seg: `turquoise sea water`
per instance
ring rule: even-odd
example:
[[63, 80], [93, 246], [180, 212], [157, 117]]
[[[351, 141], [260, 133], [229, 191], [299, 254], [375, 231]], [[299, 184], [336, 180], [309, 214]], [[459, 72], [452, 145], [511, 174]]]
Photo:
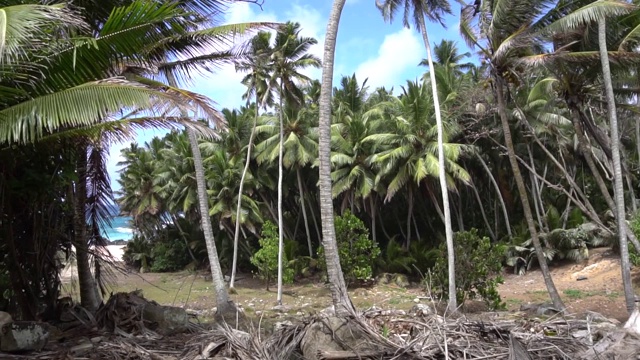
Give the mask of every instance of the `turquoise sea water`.
[[123, 216], [115, 216], [111, 221], [111, 228], [107, 227], [104, 232], [104, 236], [107, 237], [109, 241], [124, 240], [129, 241], [133, 236], [133, 230], [130, 223], [131, 218]]

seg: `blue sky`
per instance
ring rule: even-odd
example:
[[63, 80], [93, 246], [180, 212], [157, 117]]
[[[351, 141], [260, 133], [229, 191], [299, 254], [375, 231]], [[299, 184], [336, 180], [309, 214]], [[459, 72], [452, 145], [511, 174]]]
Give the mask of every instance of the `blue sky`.
[[[426, 55], [420, 34], [413, 28], [404, 29], [400, 12], [392, 24], [385, 23], [373, 0], [347, 0], [342, 15], [337, 43], [334, 76], [334, 84], [344, 75], [355, 74], [361, 83], [367, 77], [370, 90], [383, 85], [388, 88], [394, 86], [396, 95], [400, 86], [421, 76], [425, 69], [417, 65]], [[302, 29], [301, 35], [315, 37], [319, 43], [309, 51], [321, 58], [327, 21], [332, 4], [331, 0], [265, 0], [261, 10], [256, 4], [244, 3], [232, 4], [227, 12], [225, 22], [232, 23], [259, 21], [285, 22], [290, 21], [300, 22]], [[241, 97], [246, 88], [239, 81], [243, 75], [235, 72], [233, 66], [225, 66], [215, 73], [195, 78], [189, 89], [207, 96], [214, 100], [220, 109], [238, 107], [245, 104]], [[458, 32], [458, 21], [459, 7], [451, 0], [453, 15], [446, 17], [447, 30], [436, 23], [427, 23], [431, 44], [438, 43], [443, 39], [455, 40], [461, 50], [468, 51]], [[111, 146], [108, 168], [113, 187], [117, 188], [117, 166], [120, 150], [130, 144], [126, 143]], [[161, 135], [165, 132], [149, 130], [138, 134], [136, 141], [142, 144], [157, 135]], [[320, 69], [311, 69], [306, 72], [310, 77], [319, 79], [321, 75]]]

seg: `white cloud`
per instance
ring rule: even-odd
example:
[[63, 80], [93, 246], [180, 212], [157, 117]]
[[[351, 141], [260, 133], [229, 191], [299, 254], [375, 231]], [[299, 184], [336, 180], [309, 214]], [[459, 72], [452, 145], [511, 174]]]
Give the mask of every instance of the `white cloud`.
[[415, 69], [422, 58], [424, 50], [416, 34], [411, 29], [403, 29], [395, 33], [386, 36], [380, 46], [376, 57], [369, 59], [362, 63], [356, 68], [356, 72], [358, 79], [363, 79], [368, 78], [368, 84], [371, 89], [382, 86], [388, 87], [402, 85], [406, 79], [406, 71]]

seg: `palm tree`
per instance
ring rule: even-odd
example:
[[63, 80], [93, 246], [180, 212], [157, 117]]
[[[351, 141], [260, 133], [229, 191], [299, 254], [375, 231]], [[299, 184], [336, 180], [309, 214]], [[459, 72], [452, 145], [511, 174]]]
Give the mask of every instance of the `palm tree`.
[[243, 97], [248, 103], [252, 93], [255, 98], [255, 111], [253, 124], [247, 147], [247, 153], [244, 167], [239, 186], [234, 239], [234, 250], [232, 264], [232, 271], [229, 285], [230, 289], [234, 287], [237, 268], [237, 263], [238, 243], [240, 227], [240, 215], [242, 200], [242, 194], [246, 175], [251, 159], [251, 152], [253, 145], [260, 107], [272, 103], [272, 92], [268, 90], [267, 80], [268, 76], [267, 72], [268, 58], [270, 51], [270, 33], [266, 32], [260, 32], [252, 38], [250, 54], [246, 61], [241, 61], [236, 64], [236, 70], [251, 72], [243, 78], [242, 83], [248, 88]]
[[626, 215], [624, 193], [623, 176], [620, 153], [620, 139], [616, 109], [616, 104], [613, 90], [606, 38], [606, 19], [601, 17], [598, 21], [598, 38], [599, 48], [608, 114], [610, 122], [611, 134], [611, 147], [613, 162], [614, 188], [617, 229], [620, 248], [622, 278], [624, 287], [625, 297], [627, 310], [631, 314], [636, 307], [633, 286], [630, 273], [630, 267], [629, 254], [626, 235]]
[[296, 82], [310, 82], [309, 78], [300, 72], [303, 68], [320, 66], [320, 61], [313, 55], [308, 53], [309, 48], [318, 42], [314, 38], [300, 37], [300, 24], [288, 22], [280, 28], [276, 36], [271, 57], [271, 77], [269, 81], [270, 86], [278, 89], [279, 106], [278, 110], [280, 126], [278, 165], [279, 170], [278, 183], [278, 217], [279, 229], [278, 284], [277, 304], [281, 305], [282, 301], [282, 254], [284, 247], [283, 237], [282, 186], [283, 173], [284, 103], [303, 105], [304, 95]]
[[[515, 151], [507, 110], [507, 99], [504, 94], [509, 94], [509, 82], [517, 78], [519, 60], [529, 53], [537, 53], [541, 45], [534, 40], [541, 38], [543, 34], [556, 34], [560, 37], [552, 39], [556, 41], [561, 40], [560, 34], [568, 35], [566, 30], [579, 26], [589, 19], [594, 19], [594, 14], [619, 12], [620, 2], [592, 2], [588, 0], [568, 3], [559, 2], [556, 7], [549, 7], [546, 1], [534, 0], [522, 2], [495, 2], [486, 1], [462, 7], [460, 29], [464, 38], [470, 46], [477, 47], [491, 68], [491, 75], [498, 111], [509, 159], [522, 204], [524, 215], [548, 292], [556, 308], [563, 310], [564, 305], [550, 276], [548, 266], [539, 238], [528, 197], [525, 183], [521, 173]], [[592, 4], [579, 13], [575, 12], [584, 4]], [[480, 29], [473, 29], [472, 20], [477, 16], [476, 24]], [[537, 56], [544, 59], [545, 55]], [[581, 55], [582, 60], [587, 58]]]
[[327, 272], [335, 310], [338, 316], [348, 315], [354, 312], [354, 307], [349, 297], [340, 262], [335, 233], [333, 203], [331, 179], [331, 98], [335, 49], [341, 13], [346, 0], [334, 0], [330, 16], [328, 21], [324, 47], [320, 98], [319, 129], [319, 179], [320, 201], [322, 224], [322, 239], [326, 260]]
[[404, 8], [403, 24], [408, 28], [412, 14], [415, 25], [422, 35], [427, 54], [427, 59], [430, 72], [432, 92], [438, 135], [438, 157], [440, 186], [442, 196], [448, 259], [449, 283], [449, 296], [448, 309], [455, 312], [457, 308], [455, 277], [455, 257], [453, 243], [453, 234], [445, 169], [445, 158], [443, 142], [443, 127], [440, 110], [440, 103], [438, 97], [437, 82], [432, 58], [430, 42], [428, 36], [425, 20], [426, 15], [430, 20], [442, 22], [442, 14], [451, 12], [448, 0], [384, 0], [380, 1], [376, 0], [376, 4], [386, 20], [391, 22], [396, 12], [402, 7]]

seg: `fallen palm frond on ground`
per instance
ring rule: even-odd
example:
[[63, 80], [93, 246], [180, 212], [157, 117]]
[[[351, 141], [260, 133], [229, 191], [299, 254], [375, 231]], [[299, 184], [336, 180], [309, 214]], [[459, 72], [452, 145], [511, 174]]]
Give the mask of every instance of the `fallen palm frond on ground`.
[[[338, 318], [331, 315], [277, 323], [274, 330], [261, 328], [262, 320], [256, 325], [248, 323], [239, 324], [245, 329], [239, 330], [227, 324], [216, 324], [211, 330], [191, 323], [185, 326], [181, 311], [149, 302], [136, 293], [115, 294], [98, 313], [96, 319], [101, 328], [85, 335], [75, 330], [73, 339], [61, 334], [65, 341], [51, 344], [43, 352], [6, 358], [47, 360], [60, 359], [98, 359], [111, 360], [128, 359], [178, 360], [228, 359], [251, 360], [312, 359], [336, 360], [363, 359], [594, 359], [609, 358], [626, 358], [640, 352], [640, 316], [634, 314], [624, 328], [594, 312], [582, 318], [557, 315], [545, 320], [523, 315], [500, 319], [501, 313], [495, 313], [492, 320], [473, 320], [463, 316], [445, 317], [426, 310], [426, 306], [410, 313], [372, 309], [346, 318]], [[183, 332], [175, 333], [178, 326]]]

